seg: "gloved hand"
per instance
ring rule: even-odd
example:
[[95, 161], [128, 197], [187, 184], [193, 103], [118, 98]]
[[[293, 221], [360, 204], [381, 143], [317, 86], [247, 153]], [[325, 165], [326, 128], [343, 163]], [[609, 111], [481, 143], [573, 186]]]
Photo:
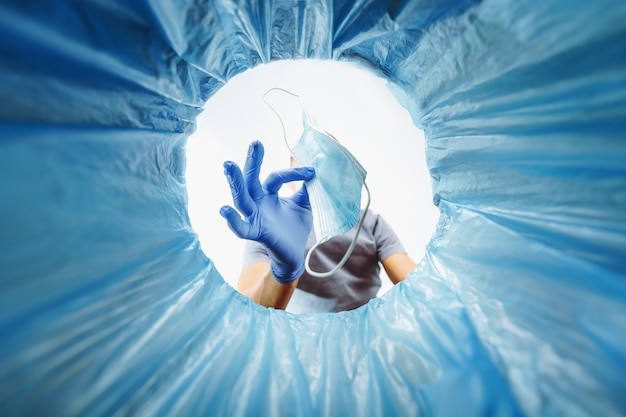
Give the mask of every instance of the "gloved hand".
[[280, 283], [290, 283], [303, 274], [307, 240], [312, 227], [312, 214], [307, 191], [304, 185], [299, 191], [289, 198], [278, 197], [278, 191], [284, 183], [301, 180], [309, 180], [316, 175], [312, 167], [301, 167], [272, 172], [261, 187], [259, 174], [264, 154], [263, 145], [257, 141], [250, 145], [244, 168], [245, 178], [240, 169], [234, 162], [228, 161], [224, 163], [225, 174], [229, 182], [235, 206], [244, 217], [244, 220], [236, 210], [229, 206], [222, 207], [219, 212], [227, 221], [229, 227], [238, 237], [260, 242], [264, 245], [270, 257], [270, 266], [275, 279]]

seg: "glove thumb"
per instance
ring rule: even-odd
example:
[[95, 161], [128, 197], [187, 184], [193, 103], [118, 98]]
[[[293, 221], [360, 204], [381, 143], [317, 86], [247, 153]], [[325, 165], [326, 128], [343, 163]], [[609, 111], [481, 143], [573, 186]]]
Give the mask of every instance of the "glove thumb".
[[305, 184], [303, 184], [301, 188], [294, 194], [290, 197], [292, 201], [302, 208], [311, 210], [311, 207], [308, 192]]

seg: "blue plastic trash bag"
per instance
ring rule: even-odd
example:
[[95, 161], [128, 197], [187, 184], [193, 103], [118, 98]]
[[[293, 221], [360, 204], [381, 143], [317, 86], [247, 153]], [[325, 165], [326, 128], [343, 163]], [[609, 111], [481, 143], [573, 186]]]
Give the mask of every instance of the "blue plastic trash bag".
[[[512, 416], [618, 416], [626, 414], [626, 4], [621, 0], [357, 1], [100, 1], [3, 1], [0, 11], [0, 416], [350, 416]], [[264, 62], [308, 58], [359, 61], [385, 77], [426, 136], [427, 158], [440, 219], [423, 260], [409, 279], [360, 309], [336, 314], [296, 315], [257, 306], [231, 288], [202, 251], [186, 215], [185, 144], [205, 101], [233, 76]]]

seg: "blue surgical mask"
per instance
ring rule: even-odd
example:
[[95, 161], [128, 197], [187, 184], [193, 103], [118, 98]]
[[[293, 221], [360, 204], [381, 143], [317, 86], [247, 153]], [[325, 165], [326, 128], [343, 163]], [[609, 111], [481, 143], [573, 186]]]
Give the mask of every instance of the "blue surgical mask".
[[[311, 125], [309, 118], [305, 114], [303, 133], [293, 149], [294, 158], [302, 165], [314, 167], [316, 174], [314, 178], [306, 182], [313, 214], [313, 222], [318, 241], [309, 251], [306, 258], [305, 266], [308, 273], [313, 276], [321, 278], [329, 277], [344, 265], [354, 249], [367, 208], [361, 213], [361, 192], [364, 185], [368, 193], [368, 199], [367, 206], [369, 206], [369, 191], [365, 183], [366, 171], [351, 153], [335, 139], [329, 135], [318, 130]], [[324, 272], [313, 271], [310, 267], [309, 263], [311, 255], [318, 246], [333, 237], [347, 232], [358, 224], [358, 229], [351, 245], [337, 266], [330, 271]]]
[[328, 135], [313, 128], [306, 118], [302, 135], [292, 150], [295, 158], [301, 166], [314, 166], [316, 174], [314, 178], [306, 182], [314, 217], [313, 219], [316, 235], [319, 240], [326, 241], [332, 237], [346, 233], [356, 225], [360, 216], [361, 192], [366, 176], [366, 171], [350, 152], [335, 139]]
[[[308, 251], [304, 267], [311, 276], [322, 278], [331, 276], [344, 265], [354, 249], [370, 202], [369, 190], [365, 183], [366, 171], [352, 154], [335, 139], [331, 136], [314, 127], [311, 118], [305, 108], [303, 119], [303, 133], [291, 151], [294, 157], [301, 166], [314, 166], [316, 174], [314, 178], [306, 182], [313, 215], [314, 228], [318, 242]], [[335, 236], [344, 234], [356, 226], [357, 231], [353, 240], [346, 253], [338, 264], [330, 271], [326, 272], [312, 271], [309, 265], [311, 255], [318, 246]], [[364, 186], [368, 197], [366, 206], [361, 215], [361, 191]], [[270, 106], [280, 119], [280, 115]], [[295, 94], [279, 89], [297, 97]]]

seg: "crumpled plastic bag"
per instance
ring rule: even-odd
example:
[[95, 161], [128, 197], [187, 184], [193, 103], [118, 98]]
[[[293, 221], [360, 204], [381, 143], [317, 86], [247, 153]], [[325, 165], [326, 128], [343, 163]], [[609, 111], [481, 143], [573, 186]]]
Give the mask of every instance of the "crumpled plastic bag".
[[[457, 416], [514, 415], [618, 416], [625, 414], [626, 270], [626, 4], [622, 1], [418, 1], [301, 2], [169, 1], [53, 1], [4, 1], [0, 6], [0, 312], [0, 415], [172, 415], [289, 415]], [[387, 76], [394, 92], [427, 136], [427, 157], [440, 221], [423, 260], [407, 280], [360, 309], [336, 314], [296, 315], [259, 307], [232, 289], [201, 250], [186, 213], [185, 144], [205, 101], [233, 76], [259, 64], [277, 60], [310, 58], [358, 61]]]

